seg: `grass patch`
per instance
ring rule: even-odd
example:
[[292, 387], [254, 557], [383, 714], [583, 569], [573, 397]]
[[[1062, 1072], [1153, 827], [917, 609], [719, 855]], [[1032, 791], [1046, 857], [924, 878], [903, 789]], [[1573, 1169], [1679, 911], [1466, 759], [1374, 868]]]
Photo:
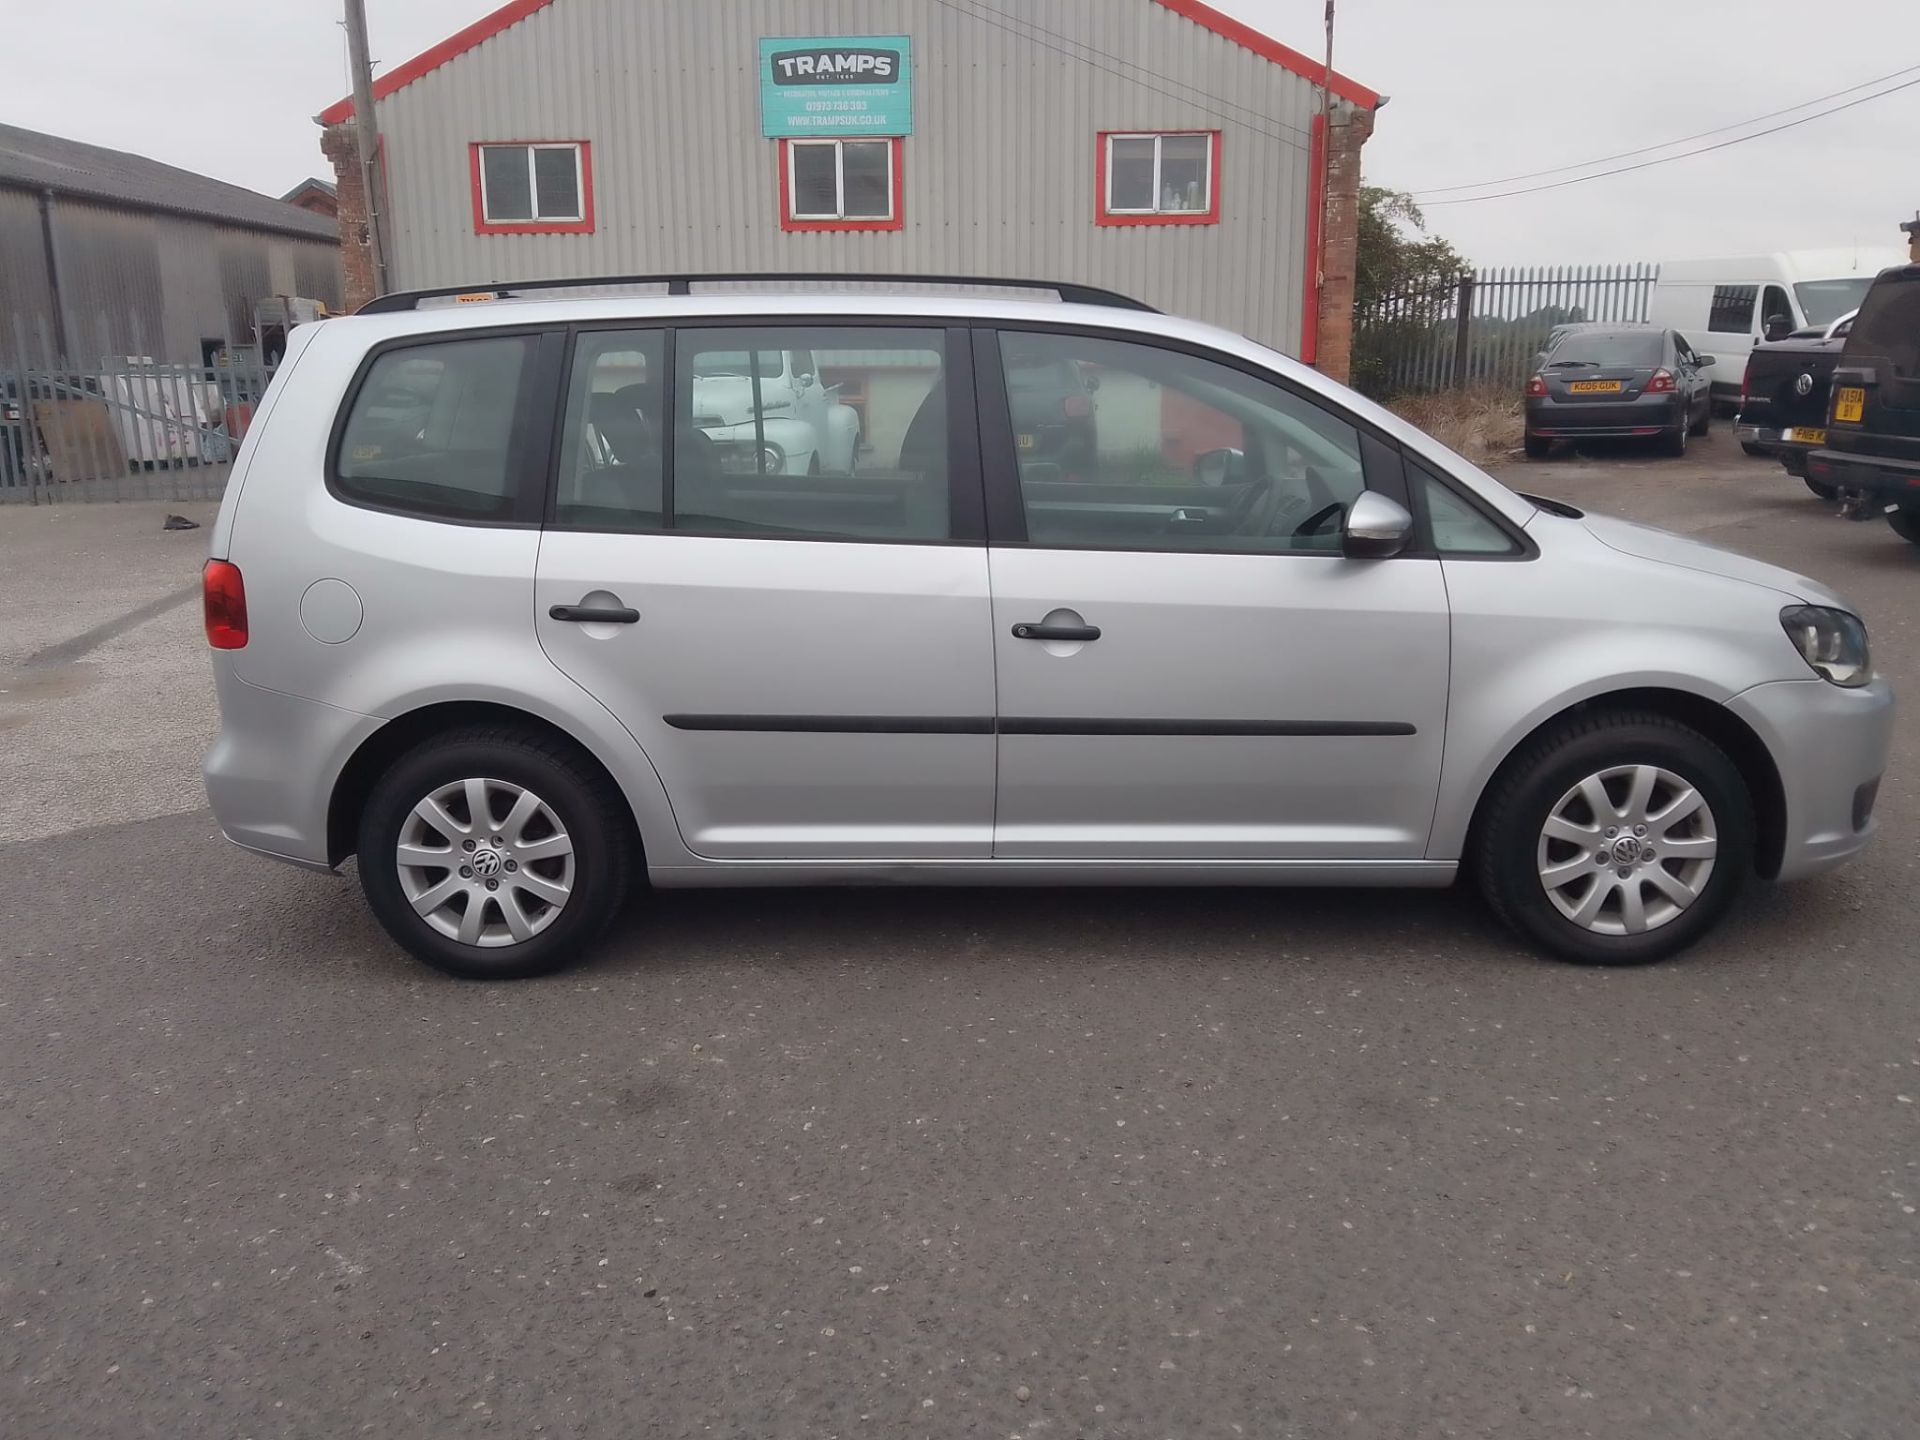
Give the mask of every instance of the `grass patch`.
[[1514, 389], [1502, 386], [1403, 396], [1388, 402], [1388, 409], [1475, 463], [1483, 465], [1501, 460], [1523, 447], [1524, 423], [1521, 397]]

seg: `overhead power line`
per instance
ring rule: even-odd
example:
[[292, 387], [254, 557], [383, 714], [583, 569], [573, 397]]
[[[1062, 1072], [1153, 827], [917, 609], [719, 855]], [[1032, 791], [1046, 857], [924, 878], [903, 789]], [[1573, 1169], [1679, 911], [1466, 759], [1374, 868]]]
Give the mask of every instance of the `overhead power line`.
[[1424, 203], [1424, 197], [1481, 189], [1587, 168], [1650, 153], [1737, 130], [1788, 114], [1920, 71], [1920, 65], [1912, 65], [1893, 72], [1754, 117], [1687, 136], [1627, 151], [1480, 182], [1436, 187], [1411, 192], [1415, 200]]
[[1481, 202], [1550, 191], [1603, 178], [1642, 170], [1718, 151], [1765, 137], [1866, 104], [1920, 84], [1920, 76], [1900, 84], [1767, 129], [1673, 155], [1539, 185], [1487, 194], [1419, 202], [1422, 209]]
[[[934, 0], [939, 5], [974, 22], [995, 28], [1039, 47], [1197, 109], [1226, 122], [1276, 140], [1288, 139], [1283, 130], [1303, 141], [1309, 139], [1309, 132], [1277, 117], [1243, 107], [1207, 92], [1079, 41], [990, 6], [968, 8], [951, 0]], [[1139, 73], [1130, 74], [1039, 38], [1032, 30], [1059, 37], [1079, 47], [1116, 60]], [[1184, 94], [1144, 82], [1142, 74], [1189, 91]], [[980, 13], [984, 9], [1031, 29], [1017, 29]], [[1197, 103], [1195, 96], [1211, 101], [1211, 105]], [[1226, 112], [1239, 110], [1240, 116]], [[1240, 115], [1253, 117], [1251, 122]]]

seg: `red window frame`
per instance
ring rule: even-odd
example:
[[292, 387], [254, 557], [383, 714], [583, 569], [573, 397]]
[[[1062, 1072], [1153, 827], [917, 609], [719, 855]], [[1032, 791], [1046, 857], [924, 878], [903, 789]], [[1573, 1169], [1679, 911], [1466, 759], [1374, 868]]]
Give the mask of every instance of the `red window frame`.
[[[1222, 135], [1220, 130], [1117, 129], [1096, 132], [1096, 172], [1095, 223], [1100, 226], [1156, 225], [1216, 225], [1220, 223], [1221, 205], [1220, 191]], [[1152, 213], [1109, 211], [1107, 175], [1110, 143], [1113, 138], [1168, 137], [1182, 135], [1204, 135], [1209, 137], [1209, 206], [1205, 211]]]
[[863, 141], [886, 140], [889, 144], [893, 215], [885, 219], [794, 219], [791, 190], [791, 140], [779, 138], [777, 157], [779, 180], [780, 226], [784, 232], [799, 233], [830, 231], [851, 232], [901, 231], [904, 227], [904, 138], [900, 137], [839, 135], [819, 138], [846, 141]]
[[[591, 144], [583, 139], [549, 139], [543, 140], [500, 139], [469, 143], [471, 200], [475, 234], [576, 234], [593, 233], [595, 226], [595, 209]], [[481, 150], [493, 146], [572, 146], [578, 149], [581, 183], [581, 218], [577, 220], [492, 221], [486, 217], [481, 176]]]

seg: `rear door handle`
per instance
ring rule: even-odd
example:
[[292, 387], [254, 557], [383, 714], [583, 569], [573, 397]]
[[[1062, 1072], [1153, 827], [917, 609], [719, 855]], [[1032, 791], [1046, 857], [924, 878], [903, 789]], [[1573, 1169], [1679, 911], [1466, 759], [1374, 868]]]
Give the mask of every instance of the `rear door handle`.
[[558, 621], [589, 623], [633, 624], [639, 622], [640, 614], [635, 608], [614, 606], [553, 605], [549, 612], [551, 618]]
[[1023, 622], [1013, 625], [1011, 633], [1016, 638], [1031, 640], [1085, 642], [1098, 640], [1103, 632], [1099, 627], [1086, 624], [1071, 624], [1035, 622]]

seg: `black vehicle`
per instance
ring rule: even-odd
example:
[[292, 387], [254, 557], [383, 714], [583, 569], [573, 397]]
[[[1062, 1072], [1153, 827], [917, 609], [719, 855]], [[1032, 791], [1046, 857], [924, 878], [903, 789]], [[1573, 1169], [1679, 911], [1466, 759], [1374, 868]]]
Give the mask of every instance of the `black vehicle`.
[[1093, 393], [1099, 389], [1099, 378], [1074, 361], [1015, 356], [1011, 356], [1006, 373], [1009, 402], [1022, 461], [1033, 459], [1057, 462], [1064, 475], [1091, 471], [1097, 456], [1097, 437]]
[[1659, 437], [1669, 454], [1685, 455], [1689, 436], [1707, 434], [1711, 421], [1710, 381], [1707, 375], [1715, 357], [1695, 354], [1683, 336], [1670, 329], [1641, 327], [1574, 331], [1557, 341], [1527, 386], [1525, 404], [1525, 450], [1531, 458], [1545, 457], [1556, 440], [1604, 437]]
[[1831, 377], [1853, 322], [1850, 315], [1825, 327], [1810, 327], [1787, 338], [1755, 345], [1744, 376], [1736, 434], [1747, 454], [1774, 456], [1790, 474], [1803, 478], [1816, 495], [1833, 499], [1834, 489], [1807, 476], [1807, 457], [1826, 442]]
[[1833, 374], [1826, 447], [1814, 451], [1807, 459], [1809, 481], [1833, 487], [1847, 503], [1847, 513], [1863, 520], [1883, 513], [1896, 533], [1920, 545], [1920, 263], [1882, 271], [1862, 303]]

